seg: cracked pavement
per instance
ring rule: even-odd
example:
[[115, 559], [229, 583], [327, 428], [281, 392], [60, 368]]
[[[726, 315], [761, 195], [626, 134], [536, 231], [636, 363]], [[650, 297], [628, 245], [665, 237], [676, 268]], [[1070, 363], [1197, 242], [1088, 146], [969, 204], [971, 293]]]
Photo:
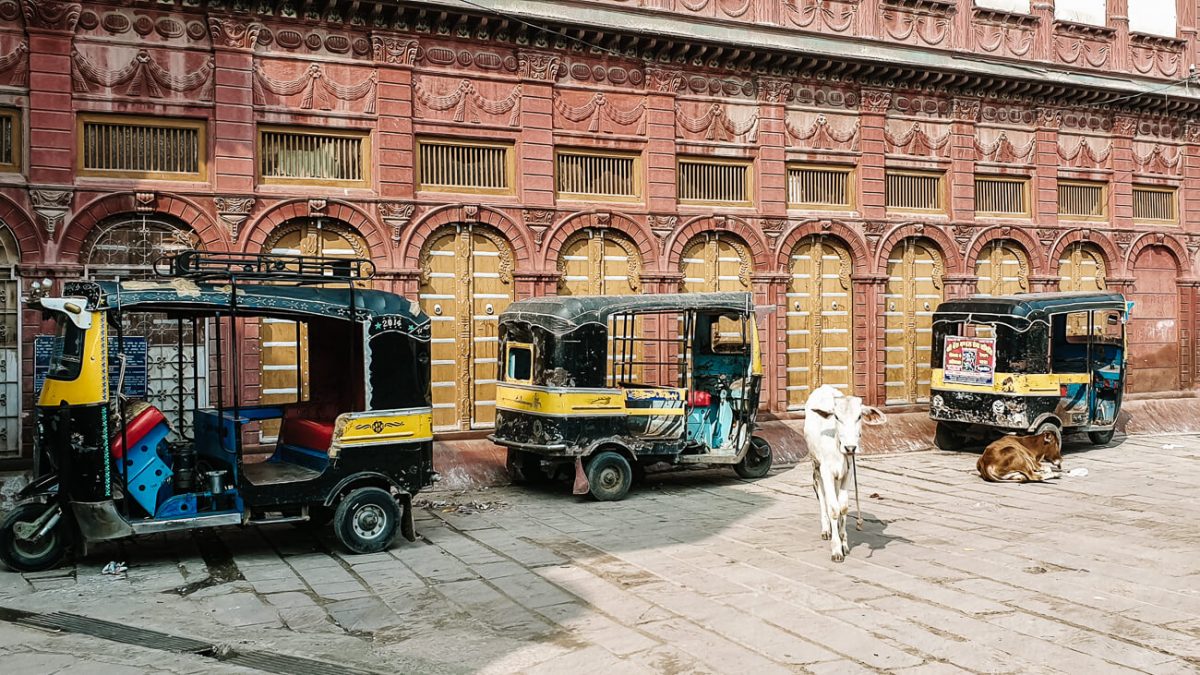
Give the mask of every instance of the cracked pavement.
[[[327, 532], [287, 526], [159, 536], [100, 548], [78, 563], [41, 574], [0, 573], [0, 607], [37, 612], [63, 611], [209, 641], [232, 648], [275, 652], [386, 672], [457, 673], [711, 672], [910, 673], [1197, 672], [1200, 655], [1200, 435], [1119, 437], [1108, 447], [1068, 446], [1064, 469], [1087, 468], [1088, 474], [1039, 485], [987, 484], [974, 474], [975, 453], [924, 452], [859, 458], [865, 531], [848, 526], [853, 551], [844, 564], [831, 563], [819, 526], [807, 462], [752, 483], [719, 469], [652, 476], [621, 503], [598, 503], [572, 497], [568, 487], [538, 490], [503, 487], [464, 494], [428, 493], [418, 516], [420, 539], [368, 557], [342, 554]], [[0, 620], [0, 662], [5, 673], [254, 672], [205, 656], [177, 654], [74, 634], [56, 634]], [[114, 577], [99, 573], [109, 559], [129, 563], [128, 574]]]

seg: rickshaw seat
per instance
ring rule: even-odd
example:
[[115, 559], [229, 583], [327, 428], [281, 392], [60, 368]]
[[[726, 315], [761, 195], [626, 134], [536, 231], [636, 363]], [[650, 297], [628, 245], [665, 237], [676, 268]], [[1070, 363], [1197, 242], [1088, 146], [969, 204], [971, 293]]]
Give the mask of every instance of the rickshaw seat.
[[331, 444], [335, 425], [331, 422], [323, 422], [301, 418], [285, 418], [282, 423], [279, 439], [280, 444], [306, 449], [327, 452]]
[[[148, 406], [127, 422], [125, 435], [129, 443], [135, 445], [160, 424], [167, 424], [166, 418], [159, 409], [153, 406]], [[119, 428], [119, 420], [114, 420], [115, 428], [115, 434], [110, 444], [110, 453], [113, 458], [119, 459], [124, 456], [124, 446]]]

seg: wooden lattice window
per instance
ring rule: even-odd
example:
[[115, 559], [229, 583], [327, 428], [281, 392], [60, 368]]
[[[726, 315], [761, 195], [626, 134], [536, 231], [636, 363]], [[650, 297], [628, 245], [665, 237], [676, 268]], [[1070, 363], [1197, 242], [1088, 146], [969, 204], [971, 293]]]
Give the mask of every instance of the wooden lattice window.
[[0, 108], [0, 171], [9, 172], [19, 171], [22, 151], [20, 115], [18, 110]]
[[678, 163], [678, 176], [677, 197], [682, 202], [697, 202], [710, 204], [749, 205], [752, 200], [751, 165], [749, 161], [734, 160], [680, 159]]
[[421, 189], [426, 190], [491, 194], [510, 194], [514, 191], [515, 179], [514, 150], [511, 143], [422, 139], [417, 143], [418, 182]]
[[886, 175], [886, 205], [889, 210], [923, 212], [945, 212], [944, 173], [901, 171], [888, 171]]
[[975, 209], [977, 214], [987, 216], [1026, 217], [1030, 216], [1028, 193], [1029, 195], [1029, 179], [991, 176], [975, 178]]
[[171, 180], [204, 180], [206, 172], [206, 132], [205, 121], [107, 115], [79, 115], [78, 154], [80, 175], [130, 178]]
[[1080, 219], [1100, 219], [1106, 217], [1106, 188], [1104, 184], [1096, 182], [1060, 181], [1058, 187], [1058, 214]]
[[577, 198], [600, 199], [637, 199], [640, 195], [641, 170], [639, 156], [635, 154], [568, 150], [558, 150], [556, 157], [556, 190], [560, 197], [571, 199]]
[[810, 166], [789, 166], [787, 171], [789, 207], [794, 208], [847, 210], [854, 208], [853, 195], [853, 171], [848, 167]]
[[1178, 221], [1177, 200], [1177, 190], [1171, 187], [1134, 186], [1133, 191], [1133, 216], [1135, 220], [1174, 223]]
[[312, 130], [283, 127], [259, 127], [259, 176], [262, 183], [330, 185], [336, 186], [365, 187], [369, 181], [370, 151], [369, 136], [366, 131], [352, 130]]

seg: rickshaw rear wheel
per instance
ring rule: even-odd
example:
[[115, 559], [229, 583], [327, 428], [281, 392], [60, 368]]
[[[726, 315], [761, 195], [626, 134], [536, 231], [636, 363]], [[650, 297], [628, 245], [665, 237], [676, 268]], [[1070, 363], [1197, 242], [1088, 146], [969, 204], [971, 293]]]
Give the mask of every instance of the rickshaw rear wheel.
[[936, 447], [944, 451], [952, 451], [961, 449], [965, 443], [964, 435], [954, 429], [950, 424], [943, 422], [938, 422], [936, 425], [934, 442]]
[[10, 569], [17, 572], [35, 572], [51, 569], [61, 562], [66, 552], [67, 539], [62, 521], [40, 540], [35, 542], [20, 539], [15, 532], [16, 524], [23, 522], [28, 523], [34, 521], [46, 511], [51, 505], [36, 503], [27, 503], [18, 506], [8, 514], [0, 524], [0, 560]]
[[1113, 428], [1105, 431], [1096, 431], [1088, 432], [1089, 440], [1096, 445], [1105, 445], [1112, 441], [1115, 431]]
[[772, 448], [766, 440], [760, 437], [755, 436], [750, 439], [750, 445], [744, 457], [738, 463], [734, 465], [734, 469], [738, 476], [744, 479], [757, 479], [766, 476], [772, 467], [773, 457]]
[[365, 554], [382, 551], [390, 545], [398, 528], [401, 516], [400, 507], [395, 499], [388, 491], [375, 487], [362, 487], [354, 490], [345, 496], [339, 504], [334, 515], [333, 528], [335, 534], [344, 547], [352, 553]]
[[587, 476], [590, 488], [590, 493], [597, 501], [615, 501], [623, 499], [627, 494], [632, 483], [633, 473], [632, 468], [628, 460], [618, 452], [612, 451], [604, 451], [595, 455], [587, 464]]

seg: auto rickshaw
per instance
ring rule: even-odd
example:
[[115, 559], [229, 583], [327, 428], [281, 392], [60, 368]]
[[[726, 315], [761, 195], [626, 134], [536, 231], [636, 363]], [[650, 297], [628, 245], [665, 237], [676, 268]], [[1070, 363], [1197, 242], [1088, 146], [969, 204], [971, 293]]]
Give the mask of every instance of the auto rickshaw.
[[[398, 530], [413, 541], [412, 496], [433, 482], [429, 360], [430, 322], [416, 303], [391, 293], [356, 287], [374, 275], [370, 261], [270, 255], [216, 254], [188, 251], [155, 263], [161, 279], [122, 282], [80, 281], [65, 284], [63, 297], [32, 298], [29, 306], [41, 309], [58, 324], [53, 352], [36, 407], [35, 447], [50, 469], [18, 494], [22, 501], [0, 524], [0, 560], [15, 571], [34, 571], [54, 567], [72, 544], [84, 555], [89, 544], [147, 534], [222, 526], [312, 521], [331, 524], [338, 540], [354, 554], [386, 549]], [[275, 405], [244, 402], [241, 369], [246, 327], [272, 321], [294, 322], [298, 346], [303, 332], [307, 359], [295, 348], [296, 403]], [[170, 411], [124, 396], [130, 321], [141, 315], [176, 326], [178, 411]], [[266, 461], [247, 462], [247, 443], [268, 419], [278, 421], [277, 441], [256, 450], [270, 455]], [[192, 356], [195, 403], [185, 411], [184, 354]], [[189, 429], [173, 428], [165, 412], [190, 417]]]
[[575, 494], [591, 494], [596, 500], [619, 500], [627, 494], [636, 473], [652, 463], [731, 465], [743, 478], [765, 477], [772, 465], [770, 443], [754, 435], [763, 367], [750, 293], [693, 293], [683, 294], [533, 298], [512, 303], [499, 319], [501, 365], [496, 393], [496, 428], [490, 440], [508, 449], [509, 467], [515, 478], [533, 481], [569, 473], [574, 464]]
[[986, 439], [1006, 432], [1027, 433], [1053, 432], [1061, 439], [1068, 432], [1086, 432], [1094, 444], [1106, 444], [1112, 439], [1122, 400], [1126, 363], [1125, 335], [1129, 307], [1121, 294], [1098, 292], [1020, 294], [1003, 297], [975, 296], [943, 302], [933, 316], [931, 399], [930, 417], [937, 421], [935, 444], [942, 449], [957, 449], [976, 437]]

